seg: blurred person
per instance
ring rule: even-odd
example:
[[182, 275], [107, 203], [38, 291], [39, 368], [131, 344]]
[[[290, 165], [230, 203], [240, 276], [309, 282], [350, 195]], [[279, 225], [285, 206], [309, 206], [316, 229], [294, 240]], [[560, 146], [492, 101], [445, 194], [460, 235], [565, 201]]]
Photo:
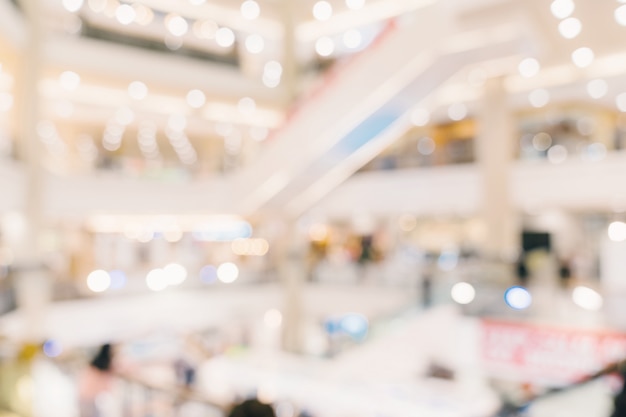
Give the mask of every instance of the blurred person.
[[619, 372], [622, 382], [622, 386], [621, 388], [614, 397], [614, 408], [611, 417], [626, 417], [626, 361], [622, 361], [618, 363], [610, 365], [601, 372]]
[[79, 377], [79, 388], [78, 386], [79, 395], [80, 417], [100, 417], [103, 415], [98, 404], [98, 399], [101, 395], [110, 391], [112, 386], [113, 376], [113, 364], [114, 354], [112, 345], [108, 343], [102, 345], [87, 367]]
[[229, 411], [228, 417], [276, 417], [273, 407], [271, 405], [265, 404], [255, 399], [248, 399], [234, 406], [230, 412]]

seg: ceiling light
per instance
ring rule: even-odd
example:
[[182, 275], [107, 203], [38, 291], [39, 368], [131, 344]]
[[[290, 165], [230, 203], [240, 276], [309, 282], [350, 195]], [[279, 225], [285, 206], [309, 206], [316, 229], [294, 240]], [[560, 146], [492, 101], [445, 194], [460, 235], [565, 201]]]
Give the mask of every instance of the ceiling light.
[[532, 58], [526, 58], [519, 63], [518, 69], [521, 76], [525, 78], [530, 78], [538, 74], [540, 67], [539, 63], [536, 59]]
[[259, 17], [260, 13], [260, 9], [259, 5], [256, 1], [252, 0], [246, 0], [241, 6], [241, 13], [244, 19], [253, 20]]
[[518, 286], [514, 286], [506, 290], [504, 297], [506, 304], [510, 307], [516, 310], [523, 310], [529, 307], [532, 303], [532, 297], [529, 291], [522, 287]]
[[252, 34], [247, 36], [245, 42], [245, 46], [247, 51], [253, 54], [257, 54], [263, 51], [265, 44], [264, 39], [260, 35], [256, 34]]
[[616, 98], [616, 104], [618, 108], [621, 112], [626, 112], [626, 93], [620, 93]]
[[541, 108], [548, 104], [549, 100], [549, 94], [547, 90], [543, 89], [536, 89], [529, 93], [529, 101], [532, 106], [536, 108]]
[[615, 18], [618, 24], [622, 26], [626, 26], [626, 5], [622, 5], [615, 10], [614, 15]]
[[559, 27], [559, 31], [564, 38], [568, 39], [572, 39], [579, 35], [581, 31], [582, 27], [580, 20], [573, 18], [568, 18], [560, 22]]
[[411, 122], [416, 126], [424, 126], [429, 123], [430, 117], [430, 113], [427, 109], [423, 108], [415, 108], [411, 113]]
[[136, 16], [135, 18], [135, 22], [141, 25], [146, 26], [153, 22], [154, 16], [152, 9], [140, 3], [135, 3], [131, 6], [134, 8]]
[[239, 274], [239, 270], [235, 263], [227, 262], [220, 265], [217, 269], [217, 275], [218, 279], [224, 283], [230, 283], [234, 282], [237, 278]]
[[118, 6], [119, 8], [120, 2], [117, 0], [107, 0], [105, 4], [105, 8], [103, 12], [105, 16], [111, 18], [115, 18], [115, 14], [117, 9]]
[[264, 67], [264, 76], [275, 79], [280, 79], [282, 75], [283, 70], [282, 65], [277, 61], [273, 60], [267, 62]]
[[329, 37], [325, 37], [318, 38], [315, 45], [315, 49], [318, 54], [323, 57], [327, 57], [331, 55], [334, 51], [335, 46], [333, 40]]
[[169, 50], [175, 51], [179, 49], [183, 46], [183, 41], [182, 37], [176, 36], [169, 34], [167, 34], [164, 40], [164, 42], [166, 46]]
[[183, 266], [177, 263], [171, 263], [163, 268], [166, 278], [167, 284], [173, 286], [182, 284], [186, 279], [188, 275], [187, 269]]
[[262, 80], [264, 85], [269, 88], [273, 88], [277, 87], [280, 83], [280, 79], [278, 78], [271, 78], [265, 75], [264, 74]]
[[575, 3], [571, 0], [554, 0], [551, 4], [550, 8], [552, 13], [556, 18], [560, 19], [564, 19], [568, 17], [573, 13], [575, 9]]
[[597, 292], [590, 288], [582, 286], [578, 286], [573, 290], [572, 298], [575, 304], [584, 309], [592, 311], [597, 311], [601, 309], [603, 305], [603, 297]]
[[63, 7], [68, 11], [73, 13], [78, 11], [82, 8], [83, 4], [83, 0], [63, 0], [62, 3]]
[[131, 98], [135, 100], [141, 100], [147, 97], [148, 91], [147, 85], [142, 82], [138, 81], [134, 81], [129, 84], [128, 89], [128, 93]]
[[206, 100], [205, 94], [201, 91], [197, 89], [196, 89], [189, 91], [186, 97], [186, 100], [189, 106], [196, 109], [200, 108], [205, 104]]
[[79, 87], [81, 79], [79, 75], [72, 71], [64, 71], [60, 76], [59, 80], [62, 88], [68, 91], [74, 91]]
[[94, 12], [98, 13], [103, 12], [106, 8], [107, 4], [107, 0], [88, 0], [88, 5], [90, 9]]
[[542, 152], [548, 150], [552, 145], [552, 137], [548, 133], [544, 132], [540, 132], [533, 136], [532, 143], [535, 150]]
[[587, 85], [587, 91], [590, 96], [595, 99], [601, 98], [607, 94], [608, 90], [608, 85], [606, 81], [601, 79], [596, 79], [588, 82]]
[[235, 37], [234, 33], [231, 29], [224, 27], [217, 29], [215, 36], [215, 40], [218, 45], [222, 47], [229, 47], [233, 45], [235, 41]]
[[87, 287], [93, 292], [99, 293], [105, 291], [109, 288], [111, 284], [111, 280], [110, 276], [106, 271], [102, 270], [95, 270], [88, 275], [87, 280]]
[[194, 33], [198, 38], [203, 39], [214, 39], [216, 35], [218, 29], [218, 25], [214, 21], [210, 20], [206, 20], [204, 21], [198, 21], [193, 25], [193, 29]]
[[573, 62], [577, 67], [582, 68], [588, 67], [593, 62], [594, 58], [594, 53], [590, 48], [586, 47], [582, 47], [577, 49], [573, 52], [571, 56]]
[[423, 137], [419, 139], [417, 146], [418, 152], [422, 155], [427, 156], [433, 154], [436, 148], [436, 144], [432, 138], [428, 137]]
[[453, 103], [448, 109], [448, 115], [451, 120], [455, 121], [459, 121], [463, 119], [467, 116], [467, 107], [462, 103]]
[[346, 6], [351, 10], [357, 10], [362, 9], [365, 3], [365, 0], [346, 0]]
[[471, 284], [464, 282], [459, 282], [452, 287], [451, 292], [451, 296], [454, 301], [460, 304], [465, 305], [471, 303], [475, 298], [476, 293], [475, 289]]
[[131, 5], [127, 4], [122, 4], [117, 7], [115, 14], [118, 22], [124, 25], [128, 25], [134, 21], [136, 17], [136, 11]]
[[187, 33], [188, 29], [188, 23], [186, 19], [178, 15], [171, 15], [166, 18], [166, 26], [168, 31], [174, 36], [178, 37], [183, 36]]
[[621, 242], [626, 240], [626, 223], [619, 221], [615, 221], [610, 224], [608, 228], [608, 235], [610, 240], [614, 242]]
[[249, 115], [255, 112], [256, 110], [256, 103], [252, 98], [248, 97], [244, 97], [239, 100], [237, 107], [238, 109], [242, 114]]
[[361, 32], [355, 29], [352, 29], [345, 32], [343, 36], [343, 42], [346, 47], [350, 49], [355, 49], [361, 46], [362, 41], [362, 37]]
[[149, 289], [156, 292], [161, 291], [167, 288], [168, 284], [168, 280], [167, 275], [163, 269], [157, 269], [159, 268], [151, 270], [146, 277], [146, 284]]
[[331, 4], [326, 1], [323, 0], [316, 2], [313, 8], [313, 15], [316, 20], [321, 21], [325, 21], [331, 18], [333, 12]]
[[547, 152], [547, 155], [549, 162], [556, 165], [564, 162], [567, 158], [568, 154], [567, 150], [564, 146], [560, 145], [551, 146]]

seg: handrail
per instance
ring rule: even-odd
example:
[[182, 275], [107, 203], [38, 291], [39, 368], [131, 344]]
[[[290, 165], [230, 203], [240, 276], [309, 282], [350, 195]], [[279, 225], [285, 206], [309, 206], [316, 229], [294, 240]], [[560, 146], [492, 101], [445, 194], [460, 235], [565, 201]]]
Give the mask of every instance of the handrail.
[[595, 373], [588, 375], [569, 384], [564, 386], [548, 388], [548, 389], [529, 398], [519, 405], [509, 401], [504, 401], [502, 407], [494, 417], [514, 417], [519, 416], [535, 402], [544, 398], [547, 398], [557, 394], [564, 393], [594, 381], [602, 377], [625, 369], [626, 365], [626, 360], [623, 361], [615, 362], [609, 364]]

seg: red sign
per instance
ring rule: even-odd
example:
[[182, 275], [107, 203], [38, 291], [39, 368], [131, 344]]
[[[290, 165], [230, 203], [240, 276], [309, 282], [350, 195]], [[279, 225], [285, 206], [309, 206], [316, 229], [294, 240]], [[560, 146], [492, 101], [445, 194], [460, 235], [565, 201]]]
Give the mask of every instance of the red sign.
[[486, 368], [492, 375], [509, 379], [524, 380], [530, 382], [542, 382], [561, 383], [570, 382], [591, 374], [608, 364], [626, 358], [626, 334], [609, 331], [600, 331], [554, 327], [530, 324], [486, 320], [482, 321], [482, 353]]

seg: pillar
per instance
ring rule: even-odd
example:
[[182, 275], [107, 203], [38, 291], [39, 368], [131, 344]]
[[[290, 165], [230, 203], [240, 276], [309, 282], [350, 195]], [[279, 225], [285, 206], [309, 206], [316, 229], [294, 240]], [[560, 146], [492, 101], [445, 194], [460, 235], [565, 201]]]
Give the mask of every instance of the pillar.
[[484, 88], [483, 106], [478, 118], [478, 131], [476, 147], [478, 167], [480, 167], [483, 192], [481, 214], [484, 226], [483, 253], [485, 257], [495, 259], [509, 259], [517, 254], [520, 245], [519, 222], [511, 200], [511, 193], [509, 188], [511, 167], [513, 162], [515, 146], [515, 136], [514, 121], [507, 100], [507, 95], [502, 78], [495, 78], [487, 81]]
[[283, 34], [283, 58], [282, 62], [283, 68], [282, 82], [284, 86], [286, 105], [290, 105], [297, 95], [297, 73], [296, 48], [296, 38], [294, 19], [295, 21], [294, 4], [294, 0], [283, 0], [281, 8], [282, 12]]
[[40, 108], [39, 92], [38, 90], [42, 65], [42, 28], [41, 5], [39, 0], [27, 0], [22, 3], [28, 28], [28, 38], [21, 58], [17, 92], [18, 129], [19, 135], [18, 150], [25, 176], [24, 193], [21, 221], [23, 227], [17, 230], [10, 243], [15, 253], [13, 269], [17, 304], [24, 318], [23, 333], [20, 335], [24, 342], [37, 342], [43, 336], [42, 331], [46, 305], [51, 293], [49, 278], [42, 261], [40, 238], [42, 226], [43, 200], [42, 184], [43, 176], [40, 149], [36, 127], [39, 120]]

